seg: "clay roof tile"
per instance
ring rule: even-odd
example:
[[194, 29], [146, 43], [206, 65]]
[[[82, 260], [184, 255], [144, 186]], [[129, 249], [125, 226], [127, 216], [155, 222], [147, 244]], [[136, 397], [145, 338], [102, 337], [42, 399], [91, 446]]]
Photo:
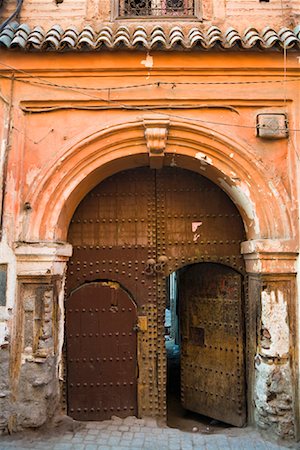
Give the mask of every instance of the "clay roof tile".
[[217, 48], [227, 50], [237, 47], [242, 50], [257, 48], [264, 50], [275, 48], [300, 49], [300, 24], [293, 29], [285, 27], [278, 31], [266, 26], [261, 32], [254, 27], [246, 28], [242, 34], [235, 29], [231, 27], [224, 31], [214, 25], [205, 30], [204, 26], [192, 27], [176, 25], [169, 30], [157, 24], [151, 29], [145, 25], [123, 24], [115, 29], [110, 26], [104, 26], [97, 32], [90, 24], [78, 31], [75, 27], [69, 26], [65, 30], [59, 25], [55, 25], [45, 32], [41, 27], [36, 26], [32, 31], [26, 22], [20, 25], [16, 22], [11, 22], [0, 32], [0, 46], [9, 49], [15, 48], [28, 50], [57, 51], [99, 50], [104, 47], [112, 49], [121, 47], [130, 48], [140, 46], [146, 49], [158, 48], [163, 49], [177, 49], [181, 47], [187, 49], [196, 48], [206, 50]]

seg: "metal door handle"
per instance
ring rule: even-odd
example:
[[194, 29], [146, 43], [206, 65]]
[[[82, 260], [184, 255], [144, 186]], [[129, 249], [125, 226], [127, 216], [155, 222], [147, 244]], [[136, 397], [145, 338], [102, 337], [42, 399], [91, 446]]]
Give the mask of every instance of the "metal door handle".
[[147, 260], [145, 270], [145, 274], [149, 276], [151, 275], [158, 274], [163, 274], [168, 260], [168, 256], [162, 255], [158, 257], [157, 262], [153, 259], [152, 258]]

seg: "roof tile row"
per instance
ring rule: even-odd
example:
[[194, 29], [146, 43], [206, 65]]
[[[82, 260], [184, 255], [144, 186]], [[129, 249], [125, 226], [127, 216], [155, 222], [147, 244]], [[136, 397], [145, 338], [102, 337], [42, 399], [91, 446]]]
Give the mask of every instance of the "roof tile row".
[[16, 22], [12, 22], [4, 28], [0, 35], [0, 46], [8, 49], [65, 51], [92, 50], [124, 48], [132, 49], [141, 47], [149, 50], [154, 48], [168, 50], [181, 48], [186, 49], [197, 48], [201, 50], [207, 50], [215, 48], [228, 49], [238, 48], [243, 49], [259, 48], [264, 49], [277, 48], [300, 49], [300, 24], [293, 29], [283, 28], [276, 32], [272, 27], [267, 27], [260, 32], [255, 28], [247, 28], [242, 35], [232, 27], [223, 32], [220, 28], [213, 26], [204, 31], [199, 27], [194, 26], [189, 28], [177, 26], [167, 29], [158, 25], [148, 29], [144, 26], [137, 26], [133, 29], [126, 26], [120, 26], [116, 28], [106, 26], [96, 32], [91, 26], [86, 26], [80, 32], [74, 27], [63, 28], [57, 24], [47, 31], [38, 26], [32, 29], [26, 24], [20, 25]]

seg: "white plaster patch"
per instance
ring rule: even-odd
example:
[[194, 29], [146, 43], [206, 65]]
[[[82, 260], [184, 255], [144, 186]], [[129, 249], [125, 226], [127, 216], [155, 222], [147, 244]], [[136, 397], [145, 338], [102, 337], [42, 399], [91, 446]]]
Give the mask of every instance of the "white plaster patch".
[[59, 315], [58, 332], [58, 355], [57, 359], [59, 378], [60, 380], [64, 380], [63, 354], [64, 334], [65, 312], [64, 307], [65, 309], [64, 294], [65, 277], [64, 275], [62, 286], [60, 291], [58, 294]]
[[6, 343], [7, 343], [6, 338], [8, 334], [8, 331], [6, 322], [0, 322], [0, 346]]
[[44, 244], [35, 246], [33, 245], [21, 245], [14, 250], [18, 258], [17, 265], [18, 275], [28, 275], [32, 276], [34, 275], [57, 274], [61, 275], [64, 274], [66, 257], [72, 256], [72, 248], [70, 244], [66, 244], [59, 246], [44, 243]]
[[39, 173], [41, 171], [37, 168], [33, 168], [27, 172], [26, 177], [26, 183], [29, 187], [31, 185], [33, 181]]
[[255, 386], [256, 394], [256, 398], [255, 402], [257, 407], [265, 408], [267, 403], [267, 399], [268, 389], [267, 383], [266, 383], [269, 377], [269, 376], [274, 369], [274, 365], [271, 364], [267, 364], [263, 363], [260, 359], [260, 364], [256, 364], [256, 381]]
[[154, 61], [152, 56], [148, 54], [146, 57], [146, 59], [142, 60], [141, 63], [143, 65], [147, 68], [149, 69], [153, 68]]
[[2, 241], [0, 245], [0, 264], [7, 264], [7, 274], [6, 307], [0, 307], [0, 320], [8, 319], [7, 308], [12, 308], [14, 304], [15, 295], [16, 279], [16, 259], [13, 251], [8, 245], [6, 241], [6, 237], [4, 233]]
[[200, 233], [198, 231], [200, 227], [202, 224], [202, 222], [192, 222], [192, 231], [194, 234], [193, 241], [196, 242], [200, 237]]
[[195, 158], [199, 160], [203, 163], [213, 165], [213, 160], [204, 153], [200, 152], [197, 152], [195, 156]]
[[262, 301], [262, 314], [261, 319], [263, 328], [267, 329], [270, 336], [270, 349], [262, 348], [261, 352], [266, 355], [271, 356], [277, 356], [281, 357], [285, 355], [289, 352], [289, 329], [287, 321], [287, 305], [282, 292], [278, 290], [277, 292], [273, 291], [270, 292], [266, 291], [262, 291], [261, 295]]
[[259, 234], [260, 227], [259, 226], [259, 220], [256, 214], [254, 205], [251, 199], [250, 191], [248, 185], [243, 182], [238, 182], [235, 186], [231, 186], [223, 179], [219, 177], [219, 182], [222, 189], [232, 198], [236, 205], [241, 207], [250, 221], [252, 226], [253, 223], [254, 230], [256, 234]]

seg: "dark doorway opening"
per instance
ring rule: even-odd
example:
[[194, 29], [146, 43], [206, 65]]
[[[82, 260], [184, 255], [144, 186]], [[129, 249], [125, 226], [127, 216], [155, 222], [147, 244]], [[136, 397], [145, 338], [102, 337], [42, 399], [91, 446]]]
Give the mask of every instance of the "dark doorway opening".
[[[225, 429], [244, 425], [246, 421], [235, 423], [230, 423], [231, 418], [227, 421], [224, 414], [225, 421], [213, 416], [216, 414], [212, 410], [212, 415], [199, 413], [186, 408], [184, 399], [187, 368], [187, 349], [194, 347], [193, 351], [200, 351], [211, 344], [208, 330], [198, 327], [206, 322], [205, 313], [196, 320], [194, 316], [188, 320], [181, 315], [187, 314], [187, 309], [191, 310], [190, 299], [188, 307], [182, 307], [183, 298], [186, 294], [192, 296], [192, 289], [188, 288], [188, 292], [183, 293], [185, 286], [181, 285], [183, 278], [180, 274], [186, 270], [185, 268], [171, 274], [167, 280], [167, 300], [165, 314], [165, 342], [167, 358], [167, 423], [170, 427], [192, 432], [213, 433], [221, 432]], [[210, 367], [205, 362], [205, 355], [203, 364], [205, 373], [199, 371], [199, 365], [190, 366], [190, 371], [198, 371], [200, 377], [218, 377], [219, 365], [224, 367], [224, 361]], [[232, 280], [228, 283], [228, 274], [232, 269], [225, 268], [225, 276], [222, 282], [225, 300], [231, 302], [232, 293], [226, 295], [226, 282], [228, 285], [228, 289], [232, 289]], [[194, 389], [196, 397], [203, 386], [197, 379], [195, 386], [187, 386]], [[215, 388], [214, 396], [218, 397], [224, 393], [224, 389], [219, 391]], [[220, 293], [213, 292], [212, 297], [218, 298], [222, 302]], [[222, 272], [224, 266], [212, 264], [206, 266], [216, 268], [220, 266]], [[202, 285], [201, 289], [203, 298], [210, 295], [206, 290], [204, 294]], [[227, 354], [226, 342], [220, 342]], [[192, 302], [197, 301], [197, 295], [194, 294]], [[224, 322], [230, 328], [232, 324], [226, 323], [227, 319], [224, 318]], [[199, 398], [200, 403], [204, 399], [203, 394]], [[193, 340], [197, 341], [198, 348], [194, 344]], [[218, 273], [214, 271], [212, 279]], [[195, 314], [196, 308], [189, 314]], [[189, 339], [189, 344], [182, 342]], [[197, 264], [196, 266], [203, 266], [206, 264]], [[195, 331], [203, 331], [195, 335]], [[233, 379], [237, 374], [231, 375]], [[223, 281], [227, 275], [227, 281]], [[186, 365], [183, 370], [182, 364]]]

